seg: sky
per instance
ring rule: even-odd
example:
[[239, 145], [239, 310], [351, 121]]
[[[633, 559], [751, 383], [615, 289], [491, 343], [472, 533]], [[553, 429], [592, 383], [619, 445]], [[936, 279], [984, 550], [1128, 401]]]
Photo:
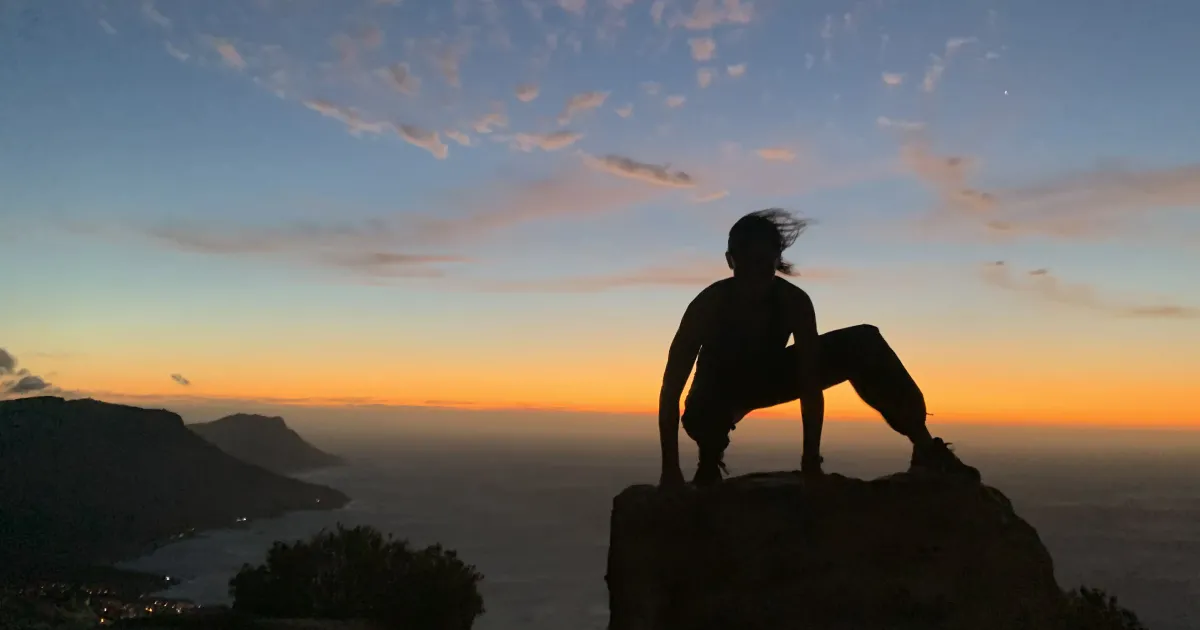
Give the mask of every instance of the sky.
[[[668, 344], [685, 306], [704, 285], [729, 274], [722, 260], [727, 229], [738, 216], [761, 207], [787, 207], [813, 222], [787, 254], [815, 303], [821, 331], [865, 322], [878, 326], [924, 389], [931, 413], [948, 421], [1055, 422], [1200, 427], [1200, 407], [1192, 395], [1200, 369], [1200, 128], [1194, 122], [1200, 91], [1194, 77], [1200, 4], [1179, 0], [1137, 5], [1109, 0], [927, 2], [736, 0], [184, 0], [0, 2], [0, 208], [0, 380], [6, 396], [58, 393], [122, 401], [245, 401], [302, 405], [378, 405], [648, 412], [655, 408]], [[828, 394], [830, 418], [873, 418], [846, 385]]]

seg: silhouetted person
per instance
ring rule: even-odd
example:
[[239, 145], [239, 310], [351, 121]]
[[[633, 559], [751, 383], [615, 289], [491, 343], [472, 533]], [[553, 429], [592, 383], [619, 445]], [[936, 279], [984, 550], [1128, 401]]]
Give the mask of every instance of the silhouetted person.
[[[683, 428], [699, 447], [699, 464], [692, 482], [701, 486], [720, 481], [725, 470], [723, 458], [731, 430], [748, 412], [795, 400], [801, 401], [803, 428], [802, 472], [821, 473], [820, 441], [824, 416], [824, 390], [848, 380], [863, 401], [879, 412], [890, 426], [913, 442], [911, 468], [960, 475], [978, 481], [980, 472], [960, 461], [943, 440], [932, 437], [925, 425], [926, 407], [922, 392], [876, 327], [864, 324], [818, 334], [813, 304], [807, 293], [775, 273], [791, 274], [792, 265], [781, 257], [807, 225], [779, 208], [745, 214], [730, 228], [726, 260], [734, 275], [709, 285], [688, 305], [672, 342], [660, 392], [659, 419], [663, 469], [660, 484], [666, 486], [683, 484], [678, 452], [679, 400], [694, 363], [697, 368], [682, 417]], [[789, 335], [795, 342], [787, 347]]]

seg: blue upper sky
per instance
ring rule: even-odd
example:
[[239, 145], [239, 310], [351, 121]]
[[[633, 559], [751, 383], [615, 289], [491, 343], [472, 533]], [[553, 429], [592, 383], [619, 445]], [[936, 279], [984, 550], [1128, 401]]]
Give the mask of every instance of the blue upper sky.
[[[687, 293], [720, 274], [724, 230], [740, 214], [764, 206], [790, 207], [817, 221], [791, 253], [837, 323], [899, 316], [891, 306], [901, 285], [917, 319], [982, 298], [1007, 320], [1036, 321], [1029, 304], [1109, 316], [1181, 319], [1200, 315], [1194, 270], [1200, 245], [1200, 128], [1197, 124], [1200, 4], [1183, 0], [1139, 3], [1099, 0], [956, 2], [733, 0], [274, 0], [8, 2], [0, 7], [0, 239], [0, 291], [15, 307], [4, 318], [33, 347], [104, 320], [113, 305], [144, 303], [159, 319], [236, 321], [241, 314], [209, 305], [271, 293], [270, 313], [310, 312], [344, 321], [354, 309], [403, 309], [418, 328], [455, 309], [556, 307], [577, 315], [597, 303], [562, 291], [603, 292], [612, 311], [675, 319]], [[669, 301], [649, 301], [644, 287], [681, 288]]]

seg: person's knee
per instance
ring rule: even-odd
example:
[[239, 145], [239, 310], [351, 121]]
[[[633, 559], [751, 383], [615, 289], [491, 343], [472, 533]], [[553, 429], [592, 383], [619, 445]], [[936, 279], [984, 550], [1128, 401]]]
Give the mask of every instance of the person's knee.
[[714, 409], [692, 409], [684, 412], [681, 422], [686, 433], [703, 450], [723, 451], [729, 445], [729, 433], [732, 427], [732, 423], [726, 415]]
[[860, 324], [849, 328], [851, 342], [853, 346], [857, 348], [859, 352], [875, 353], [882, 347], [887, 345], [879, 328], [870, 324]]
[[857, 337], [874, 337], [883, 338], [880, 330], [877, 326], [863, 323], [851, 327]]

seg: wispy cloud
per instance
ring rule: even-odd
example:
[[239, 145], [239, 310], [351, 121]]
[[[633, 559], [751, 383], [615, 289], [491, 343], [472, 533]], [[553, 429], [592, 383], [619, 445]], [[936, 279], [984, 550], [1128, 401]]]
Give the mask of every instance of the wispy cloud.
[[756, 153], [764, 160], [773, 161], [778, 161], [791, 162], [795, 160], [797, 156], [793, 150], [783, 147], [769, 147], [758, 149]]
[[1046, 177], [1035, 183], [985, 191], [972, 186], [969, 180], [979, 164], [977, 159], [967, 156], [943, 156], [932, 152], [924, 141], [908, 141], [901, 149], [901, 164], [938, 195], [939, 206], [921, 221], [929, 225], [962, 226], [982, 230], [985, 236], [1001, 239], [1035, 235], [1064, 239], [1108, 238], [1128, 234], [1130, 223], [1156, 210], [1200, 205], [1200, 163], [1140, 171], [1113, 165], [1062, 175]]
[[566, 166], [553, 175], [530, 181], [506, 181], [465, 192], [466, 198], [450, 202], [449, 205], [469, 208], [465, 214], [450, 219], [445, 216], [422, 218], [402, 224], [401, 233], [419, 242], [444, 242], [475, 238], [522, 223], [542, 220], [599, 215], [624, 209], [633, 204], [647, 201], [665, 193], [662, 188], [638, 185], [604, 176], [578, 166]]
[[655, 25], [661, 25], [666, 7], [666, 0], [654, 0], [651, 4], [649, 11], [652, 20]]
[[693, 201], [700, 203], [707, 203], [725, 198], [729, 195], [729, 190], [718, 190], [705, 194], [699, 194], [693, 197]]
[[170, 28], [172, 24], [171, 20], [164, 15], [157, 9], [153, 0], [144, 0], [141, 9], [142, 15], [151, 22], [163, 28]]
[[660, 186], [680, 188], [692, 188], [695, 184], [693, 179], [688, 173], [681, 171], [672, 171], [669, 165], [659, 165], [640, 162], [627, 157], [616, 155], [608, 155], [599, 157], [586, 154], [582, 154], [585, 164], [594, 169], [614, 175]]
[[536, 84], [529, 83], [518, 85], [515, 90], [515, 95], [518, 100], [528, 103], [536, 99], [539, 94], [539, 88]]
[[938, 195], [943, 209], [972, 212], [976, 214], [990, 210], [994, 204], [994, 196], [969, 186], [969, 179], [976, 165], [976, 160], [968, 157], [954, 156], [942, 156], [932, 152], [925, 142], [909, 142], [901, 148], [901, 163]]
[[974, 37], [957, 37], [948, 39], [946, 43], [946, 50], [947, 56], [956, 52], [963, 46], [968, 44], [977, 43], [978, 39]]
[[617, 115], [623, 118], [628, 118], [632, 116], [634, 111], [634, 107], [632, 103], [630, 103], [616, 109], [615, 111]]
[[370, 24], [364, 27], [359, 31], [357, 40], [364, 47], [370, 49], [378, 49], [383, 43], [384, 35], [382, 30], [378, 25]]
[[933, 54], [931, 63], [927, 68], [922, 84], [924, 92], [931, 92], [935, 91], [938, 83], [945, 69], [946, 65], [944, 58]]
[[[783, 145], [758, 149], [743, 149], [740, 144], [729, 142], [722, 145], [719, 159], [696, 172], [708, 187], [753, 191], [757, 194], [776, 196], [805, 195], [817, 190], [841, 188], [884, 177], [895, 177], [896, 165], [893, 159], [880, 159], [867, 162], [856, 161], [831, 163], [814, 151], [793, 149]], [[764, 168], [763, 160], [774, 157], [773, 166]]]
[[565, 11], [578, 15], [582, 15], [585, 13], [587, 5], [587, 0], [557, 0], [558, 6]]
[[926, 71], [922, 84], [924, 92], [934, 92], [952, 58], [962, 46], [977, 42], [976, 38], [970, 37], [959, 37], [947, 40], [943, 55], [931, 55], [931, 61]]
[[303, 101], [303, 104], [310, 109], [319, 113], [324, 116], [337, 120], [345, 124], [350, 133], [357, 136], [363, 133], [383, 133], [394, 128], [390, 123], [367, 120], [355, 109], [338, 105], [324, 100], [314, 99]]
[[98, 23], [103, 30], [109, 35], [116, 35], [118, 32], [107, 20], [103, 19], [99, 19]]
[[925, 123], [916, 121], [909, 121], [892, 119], [885, 116], [879, 116], [876, 120], [877, 125], [881, 128], [886, 128], [899, 129], [905, 131], [919, 131], [925, 128]]
[[[516, 292], [592, 293], [626, 289], [674, 287], [685, 288], [700, 288], [730, 275], [732, 271], [721, 261], [696, 258], [687, 258], [666, 263], [654, 264], [622, 272], [607, 274], [587, 275], [531, 281], [491, 281], [479, 285], [486, 290]], [[849, 275], [836, 269], [799, 269], [798, 274], [807, 280], [820, 281], [844, 279]]]
[[432, 59], [447, 85], [457, 88], [461, 86], [460, 67], [462, 59], [468, 54], [469, 48], [465, 43], [457, 42], [458, 43], [438, 45], [432, 52]]
[[324, 264], [355, 272], [357, 274], [373, 278], [439, 278], [447, 275], [444, 264], [460, 264], [472, 262], [471, 258], [455, 255], [433, 255], [386, 252], [336, 252], [319, 255], [319, 260]]
[[190, 386], [191, 382], [181, 374], [175, 373], [170, 375], [171, 379], [178, 384], [184, 386]]
[[513, 292], [590, 293], [642, 287], [702, 287], [729, 275], [729, 268], [713, 263], [687, 264], [676, 263], [650, 266], [625, 272], [569, 277], [532, 281], [505, 281], [481, 283], [481, 287], [492, 291]]
[[608, 98], [609, 92], [605, 91], [591, 91], [577, 94], [568, 99], [566, 104], [558, 119], [559, 123], [564, 125], [569, 123], [572, 118], [579, 113], [595, 109], [601, 107]]
[[689, 40], [692, 58], [697, 61], [706, 61], [710, 60], [714, 57], [716, 50], [716, 43], [714, 39], [710, 37], [690, 38]]
[[206, 227], [194, 224], [169, 223], [148, 228], [144, 233], [162, 245], [190, 253], [225, 256], [249, 256], [338, 270], [362, 277], [391, 278], [429, 278], [443, 275], [442, 264], [469, 262], [462, 256], [395, 251], [404, 241], [412, 242], [420, 239], [405, 237], [413, 227], [390, 219], [373, 218], [354, 223], [326, 223], [296, 222], [268, 228], [249, 229], [243, 226], [223, 225]]
[[740, 77], [744, 75], [748, 66], [744, 63], [739, 64], [735, 64], [726, 66], [727, 74], [731, 77]]
[[233, 44], [228, 41], [219, 39], [214, 41], [214, 46], [225, 64], [240, 71], [246, 67], [246, 62]]
[[671, 95], [665, 99], [664, 103], [667, 107], [672, 109], [682, 107], [686, 103], [687, 97], [683, 95]]
[[889, 86], [898, 86], [904, 83], [905, 77], [905, 73], [884, 72], [882, 75], [882, 81]]
[[343, 66], [352, 67], [357, 65], [359, 58], [359, 42], [354, 38], [344, 33], [336, 33], [330, 40], [330, 45], [337, 51], [339, 60]]
[[[438, 201], [438, 216], [396, 214], [352, 220], [328, 221], [294, 221], [269, 227], [252, 228], [233, 224], [198, 224], [194, 222], [169, 222], [142, 228], [141, 232], [163, 246], [190, 253], [226, 256], [247, 256], [345, 272], [359, 278], [434, 278], [444, 276], [446, 266], [471, 262], [466, 258], [451, 253], [422, 251], [472, 241], [519, 224], [536, 221], [597, 215], [622, 210], [633, 204], [645, 202], [669, 192], [669, 182], [686, 178], [663, 167], [645, 166], [639, 177], [637, 163], [624, 164], [614, 157], [611, 167], [597, 168], [574, 162], [563, 163], [555, 174], [530, 181], [508, 178], [462, 188]], [[640, 185], [630, 180], [656, 179], [657, 186]], [[620, 180], [595, 171], [614, 172], [622, 169]]]
[[823, 41], [824, 49], [823, 61], [827, 64], [831, 63], [833, 59], [833, 42], [835, 34], [834, 19], [833, 15], [827, 14], [822, 25], [820, 32], [820, 37]]
[[424, 149], [431, 153], [436, 159], [443, 160], [448, 157], [448, 147], [441, 139], [437, 132], [412, 125], [401, 124], [396, 126], [397, 133], [405, 141], [413, 145]]
[[1101, 296], [1094, 286], [1083, 283], [1068, 283], [1062, 281], [1045, 269], [1038, 269], [1016, 274], [1003, 260], [982, 266], [981, 275], [984, 282], [995, 287], [1032, 296], [1045, 301], [1081, 308], [1099, 311], [1124, 317], [1175, 319], [1191, 319], [1200, 318], [1200, 308], [1167, 303], [1151, 304], [1133, 304]]
[[482, 134], [490, 134], [498, 128], [505, 128], [508, 124], [508, 119], [504, 111], [498, 109], [481, 116], [472, 124], [475, 131]]
[[519, 133], [511, 136], [511, 145], [522, 151], [528, 152], [538, 149], [545, 151], [555, 151], [569, 147], [582, 138], [582, 133], [563, 130], [549, 133]]
[[446, 137], [454, 141], [462, 146], [472, 146], [472, 142], [470, 137], [467, 134], [457, 130], [447, 130], [445, 133]]
[[167, 41], [164, 45], [166, 52], [171, 56], [181, 62], [186, 61], [190, 58], [190, 55], [174, 46], [171, 42]]
[[[753, 18], [753, 7], [749, 2], [744, 3], [738, 0], [697, 0], [690, 14], [680, 14], [671, 20], [671, 26], [681, 25], [688, 30], [710, 30], [723, 24], [748, 24]], [[660, 16], [663, 9], [659, 9]]]
[[407, 95], [415, 95], [419, 92], [421, 83], [419, 77], [413, 74], [408, 64], [400, 62], [401, 63], [395, 63], [385, 68], [380, 69], [380, 73], [389, 84], [396, 90]]
[[701, 88], [707, 88], [713, 81], [716, 75], [716, 71], [711, 68], [698, 68], [696, 71], [696, 75], [697, 85]]
[[1174, 168], [1134, 171], [1117, 168], [1103, 168], [1093, 171], [1049, 179], [1032, 186], [999, 190], [992, 193], [993, 210], [984, 223], [992, 236], [1011, 237], [1026, 235], [1039, 235], [1070, 239], [1115, 237], [1128, 234], [1129, 224], [1156, 210], [1200, 205], [1200, 165], [1188, 165]]

